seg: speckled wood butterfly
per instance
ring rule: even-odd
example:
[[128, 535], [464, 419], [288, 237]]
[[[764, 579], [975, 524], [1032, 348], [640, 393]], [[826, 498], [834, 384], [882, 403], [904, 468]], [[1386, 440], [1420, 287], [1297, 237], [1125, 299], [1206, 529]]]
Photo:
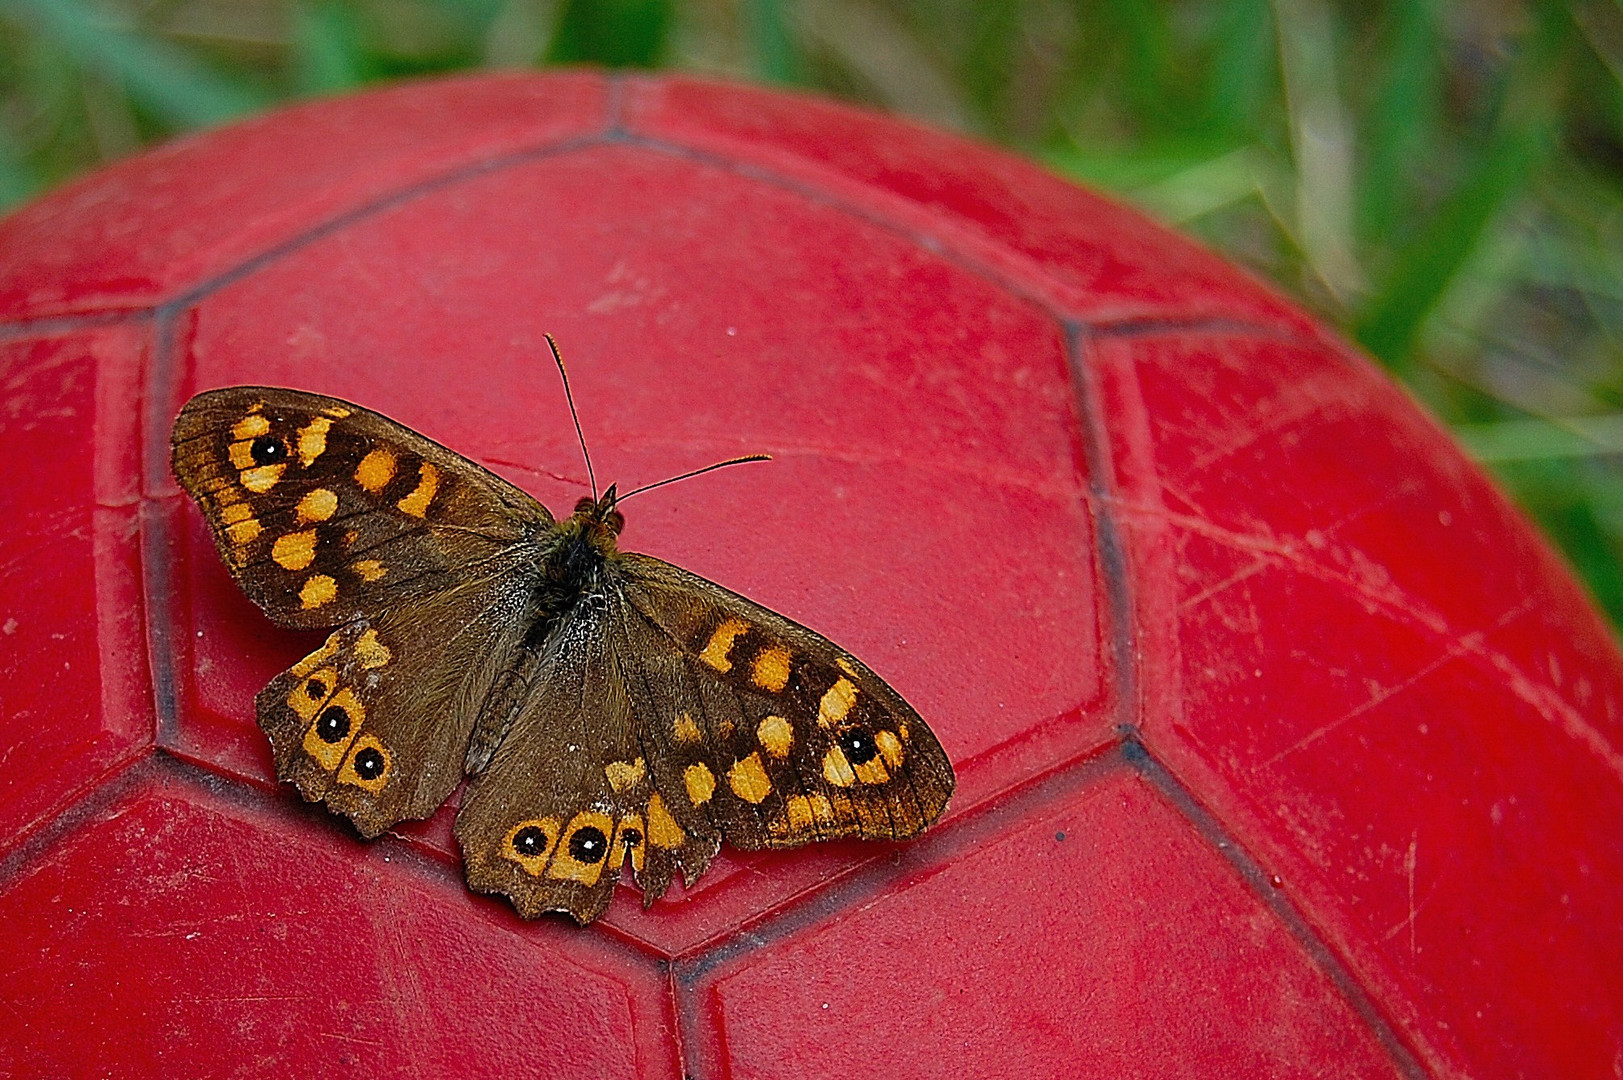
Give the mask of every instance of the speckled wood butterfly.
[[258, 722], [271, 741], [278, 775], [373, 837], [401, 819], [428, 817], [466, 774], [472, 778], [454, 826], [472, 889], [506, 894], [523, 917], [565, 910], [583, 925], [602, 913], [628, 860], [647, 906], [664, 893], [677, 867], [691, 886], [725, 839], [740, 849], [778, 848], [838, 837], [911, 838], [940, 815], [955, 785], [949, 760], [915, 710], [868, 668], [822, 636], [705, 579], [651, 557], [617, 549], [623, 518], [615, 486], [580, 502], [562, 523], [528, 494], [430, 439], [365, 408], [329, 396], [247, 385], [201, 393], [184, 406], [172, 432], [173, 472], [202, 509], [221, 557], [244, 592], [279, 626], [334, 629], [323, 645], [274, 679], [256, 698]]

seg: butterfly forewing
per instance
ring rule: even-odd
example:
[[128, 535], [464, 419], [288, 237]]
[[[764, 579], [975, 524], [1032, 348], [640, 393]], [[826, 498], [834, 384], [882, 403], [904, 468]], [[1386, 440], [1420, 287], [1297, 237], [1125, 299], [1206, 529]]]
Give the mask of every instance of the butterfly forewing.
[[480, 563], [552, 522], [549, 514], [530, 496], [448, 449], [370, 410], [326, 396], [276, 388], [235, 387], [198, 394], [183, 408], [172, 433], [172, 462], [176, 476], [201, 507], [221, 556], [246, 594], [279, 624], [298, 627], [332, 627], [412, 597], [446, 588], [477, 570]]
[[[825, 838], [905, 839], [914, 836], [940, 814], [955, 784], [951, 767], [936, 739], [912, 707], [868, 668], [815, 632], [698, 576], [648, 556], [628, 554], [622, 558], [626, 597], [635, 616], [625, 634], [640, 646], [627, 650], [628, 679], [643, 690], [638, 705], [651, 737], [666, 747], [670, 770], [699, 778], [696, 795], [706, 789], [701, 764], [716, 778], [715, 795], [692, 804], [707, 808], [730, 842], [739, 847], [790, 847]], [[680, 657], [680, 675], [668, 657]]]

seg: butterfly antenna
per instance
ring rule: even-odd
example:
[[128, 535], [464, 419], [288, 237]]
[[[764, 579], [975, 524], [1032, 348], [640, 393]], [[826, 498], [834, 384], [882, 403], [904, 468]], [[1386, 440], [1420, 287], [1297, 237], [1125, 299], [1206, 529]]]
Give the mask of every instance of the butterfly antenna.
[[653, 483], [642, 486], [617, 496], [616, 502], [621, 502], [633, 495], [726, 467], [746, 463], [768, 461], [772, 460], [769, 454], [754, 454], [731, 459], [717, 463]]
[[565, 365], [553, 336], [549, 333], [544, 335], [559, 370], [571, 415], [586, 465], [594, 502], [599, 499], [592, 465], [572, 395]]

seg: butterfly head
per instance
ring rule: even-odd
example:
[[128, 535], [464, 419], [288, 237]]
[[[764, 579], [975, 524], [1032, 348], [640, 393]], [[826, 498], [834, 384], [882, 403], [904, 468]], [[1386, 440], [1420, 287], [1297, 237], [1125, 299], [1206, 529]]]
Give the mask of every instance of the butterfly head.
[[618, 500], [617, 485], [612, 485], [598, 498], [581, 498], [576, 505], [570, 521], [601, 545], [605, 543], [609, 548], [613, 548], [614, 540], [623, 529], [625, 521], [623, 514], [615, 507]]

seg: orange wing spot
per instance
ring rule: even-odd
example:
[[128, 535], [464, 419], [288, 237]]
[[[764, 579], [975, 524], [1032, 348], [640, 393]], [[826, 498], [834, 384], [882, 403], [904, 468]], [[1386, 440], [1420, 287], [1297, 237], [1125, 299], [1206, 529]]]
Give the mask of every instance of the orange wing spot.
[[371, 450], [357, 466], [354, 476], [357, 483], [368, 492], [375, 495], [379, 492], [394, 478], [398, 464], [396, 454], [391, 450], [382, 447]]
[[[522, 821], [509, 830], [502, 842], [499, 850], [501, 855], [518, 863], [524, 871], [538, 878], [543, 873], [547, 861], [556, 845], [561, 825], [556, 818], [547, 817]], [[519, 841], [520, 834], [529, 829], [538, 830], [541, 843], [538, 848], [534, 844], [536, 833], [527, 834], [523, 841]]]
[[786, 801], [786, 827], [776, 831], [800, 833], [816, 825], [831, 823], [833, 819], [833, 808], [828, 798], [821, 794], [806, 795], [798, 794], [789, 797]]
[[757, 739], [765, 750], [776, 759], [786, 757], [792, 745], [794, 736], [793, 728], [789, 721], [781, 716], [769, 715], [760, 722], [757, 729]]
[[338, 504], [338, 495], [328, 488], [316, 488], [306, 494], [294, 508], [299, 523], [325, 521], [331, 518], [336, 511]]
[[[365, 710], [358, 699], [349, 688], [343, 688], [315, 710], [303, 741], [303, 749], [328, 772], [338, 767], [355, 741], [365, 717]], [[359, 775], [352, 780], [346, 781], [366, 788]], [[387, 753], [378, 743], [378, 748], [384, 755], [387, 763]], [[343, 716], [335, 715], [332, 710], [339, 710]]]
[[643, 758], [639, 757], [632, 762], [620, 761], [612, 762], [605, 766], [605, 774], [613, 790], [617, 793], [624, 792], [639, 783], [645, 774], [645, 763]]
[[678, 742], [690, 744], [700, 741], [701, 733], [696, 723], [687, 711], [683, 711], [676, 718], [673, 725], [673, 734]]
[[853, 786], [857, 781], [857, 777], [843, 751], [839, 746], [830, 747], [823, 759], [822, 770], [825, 780], [833, 786], [843, 788]]
[[279, 480], [287, 468], [285, 463], [245, 468], [239, 475], [242, 485], [250, 491], [259, 494], [269, 491]]
[[327, 638], [322, 647], [303, 658], [292, 667], [291, 673], [296, 676], [302, 678], [320, 666], [328, 659], [336, 654], [339, 648], [339, 637], [342, 631], [336, 631]]
[[338, 774], [337, 782], [356, 786], [374, 795], [382, 790], [390, 778], [392, 765], [392, 755], [374, 735], [366, 734], [357, 739]]
[[845, 674], [853, 677], [858, 674], [852, 662], [845, 657], [841, 656], [836, 658], [836, 664]]
[[[608, 815], [600, 811], [586, 810], [576, 814], [557, 846], [547, 872], [549, 878], [573, 881], [589, 886], [596, 883], [609, 860], [609, 841], [614, 832], [614, 823]], [[595, 829], [600, 847], [596, 852], [595, 862], [576, 857], [577, 848], [583, 856], [589, 856], [586, 845], [576, 841], [587, 839], [580, 834], [587, 829]]]
[[883, 757], [877, 756], [862, 764], [854, 766], [853, 771], [857, 779], [865, 785], [880, 784], [887, 782], [890, 776]]
[[306, 610], [315, 609], [333, 600], [338, 594], [337, 584], [333, 578], [324, 574], [316, 574], [307, 579], [300, 591], [301, 606]]
[[679, 848], [686, 841], [685, 833], [677, 823], [663, 802], [659, 793], [651, 795], [646, 806], [648, 834], [648, 841], [656, 847], [668, 850]]
[[826, 728], [837, 725], [842, 722], [853, 706], [858, 696], [858, 688], [846, 678], [841, 678], [834, 683], [821, 699], [819, 707], [818, 721], [820, 725]]
[[397, 506], [402, 512], [418, 517], [424, 517], [439, 487], [439, 472], [431, 463], [423, 462], [420, 468], [418, 484], [414, 490], [397, 502]]
[[271, 429], [271, 425], [268, 419], [256, 412], [250, 412], [235, 424], [232, 429], [232, 436], [238, 440], [250, 441], [255, 438], [267, 434]]
[[716, 784], [714, 775], [706, 764], [701, 762], [688, 766], [683, 773], [684, 786], [690, 802], [696, 806], [705, 804], [713, 795]]
[[792, 654], [789, 650], [780, 646], [773, 646], [762, 650], [753, 660], [752, 681], [757, 687], [772, 692], [781, 692], [790, 680]]
[[230, 523], [225, 530], [227, 537], [234, 546], [241, 547], [248, 545], [260, 536], [264, 529], [255, 517], [250, 517]]
[[341, 406], [334, 405], [323, 409], [323, 413], [328, 416], [338, 419], [346, 418], [353, 414], [351, 409]]
[[369, 670], [385, 666], [392, 660], [392, 651], [382, 643], [375, 629], [369, 628], [356, 640], [353, 651], [361, 668]]
[[297, 571], [307, 568], [315, 559], [316, 534], [314, 530], [305, 530], [300, 532], [286, 534], [277, 538], [272, 547], [272, 559], [288, 571]]
[[331, 419], [320, 415], [299, 431], [297, 449], [302, 466], [307, 468], [326, 450], [326, 436], [332, 425]]
[[338, 679], [336, 669], [329, 667], [310, 674], [294, 687], [286, 699], [288, 705], [305, 723], [311, 721], [327, 702], [337, 684]]
[[373, 583], [385, 576], [387, 570], [383, 563], [375, 559], [356, 560], [350, 565], [350, 569], [366, 583]]
[[759, 753], [753, 753], [747, 757], [736, 762], [728, 772], [729, 786], [738, 797], [752, 804], [759, 804], [771, 793], [772, 787], [771, 782], [764, 769]]
[[893, 733], [887, 730], [881, 730], [873, 737], [880, 754], [887, 766], [893, 769], [899, 768], [904, 759], [905, 753], [901, 740]]
[[715, 629], [704, 648], [699, 655], [699, 659], [719, 673], [726, 673], [732, 669], [732, 663], [728, 655], [736, 639], [748, 631], [748, 624], [736, 619], [727, 619]]
[[[228, 488], [218, 493], [216, 499], [220, 506], [219, 514], [221, 521], [228, 525], [237, 523], [248, 519], [253, 516], [252, 508], [242, 501], [240, 494], [232, 488]], [[230, 497], [226, 497], [229, 492]]]

